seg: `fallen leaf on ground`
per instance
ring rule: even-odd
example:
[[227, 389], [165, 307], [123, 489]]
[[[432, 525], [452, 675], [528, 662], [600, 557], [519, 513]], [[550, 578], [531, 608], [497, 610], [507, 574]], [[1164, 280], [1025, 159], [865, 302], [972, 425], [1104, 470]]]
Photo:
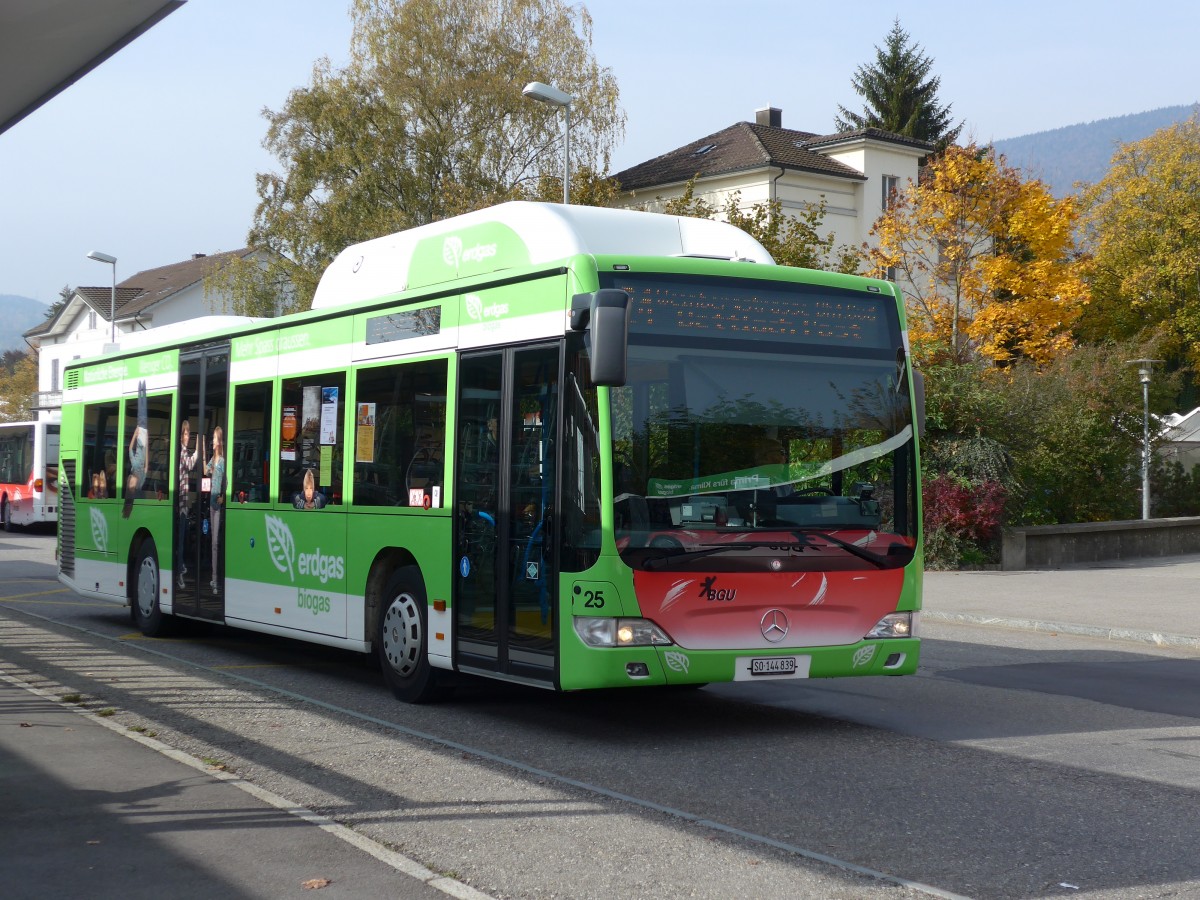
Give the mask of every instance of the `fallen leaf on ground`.
[[307, 890], [321, 889], [328, 886], [332, 883], [330, 879], [322, 878], [314, 878], [306, 881], [302, 882], [302, 887]]

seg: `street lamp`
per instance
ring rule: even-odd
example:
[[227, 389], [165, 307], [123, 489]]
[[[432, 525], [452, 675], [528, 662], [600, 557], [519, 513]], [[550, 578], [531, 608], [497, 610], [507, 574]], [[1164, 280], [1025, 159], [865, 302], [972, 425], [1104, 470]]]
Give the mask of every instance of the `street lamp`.
[[570, 111], [572, 96], [552, 86], [539, 82], [530, 82], [523, 90], [523, 95], [539, 102], [564, 109], [565, 115], [564, 150], [563, 187], [564, 205], [569, 204], [570, 130]]
[[111, 330], [110, 343], [115, 343], [115, 296], [116, 280], [115, 269], [117, 258], [111, 255], [97, 251], [92, 251], [87, 254], [87, 258], [96, 261], [112, 265], [112, 286], [110, 302], [110, 318]]
[[1143, 488], [1142, 493], [1142, 519], [1147, 521], [1150, 517], [1150, 441], [1148, 396], [1153, 364], [1165, 361], [1153, 359], [1136, 359], [1125, 362], [1138, 365], [1139, 379], [1142, 385], [1143, 393], [1143, 448], [1142, 471]]

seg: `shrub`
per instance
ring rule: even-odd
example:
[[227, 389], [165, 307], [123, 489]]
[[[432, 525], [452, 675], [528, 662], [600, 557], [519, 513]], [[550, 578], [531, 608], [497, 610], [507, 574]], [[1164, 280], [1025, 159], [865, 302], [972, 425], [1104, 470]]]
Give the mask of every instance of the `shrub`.
[[925, 482], [923, 492], [923, 516], [926, 539], [926, 563], [931, 568], [956, 567], [965, 563], [975, 565], [998, 558], [998, 544], [1008, 492], [1000, 482], [989, 480], [976, 484], [948, 476], [937, 476]]

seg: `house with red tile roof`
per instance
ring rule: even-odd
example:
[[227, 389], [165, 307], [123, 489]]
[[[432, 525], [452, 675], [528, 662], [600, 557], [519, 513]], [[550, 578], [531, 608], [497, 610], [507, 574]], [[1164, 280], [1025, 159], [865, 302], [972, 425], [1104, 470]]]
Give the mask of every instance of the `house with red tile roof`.
[[[199, 253], [184, 261], [140, 272], [117, 284], [114, 292], [112, 286], [78, 288], [55, 315], [24, 333], [25, 339], [39, 354], [39, 392], [35, 405], [41, 412], [56, 412], [61, 400], [60, 376], [65, 365], [73, 359], [101, 355], [114, 344], [146, 341], [136, 336], [148, 331], [174, 325], [183, 330], [196, 319], [226, 312], [228, 298], [206, 287], [206, 279], [236, 259], [255, 257], [255, 251], [244, 248], [210, 255]], [[170, 336], [169, 331], [162, 334], [165, 341]]]
[[784, 128], [781, 109], [769, 107], [756, 110], [754, 122], [742, 121], [615, 174], [622, 191], [623, 205], [660, 212], [667, 201], [682, 196], [690, 180], [695, 178], [694, 196], [720, 209], [730, 195], [739, 191], [742, 208], [777, 200], [785, 213], [798, 214], [824, 200], [826, 208], [822, 231], [835, 233], [835, 245], [860, 246], [871, 241], [870, 228], [886, 207], [892, 193], [917, 179], [920, 162], [934, 149], [932, 144], [870, 127], [831, 135]]

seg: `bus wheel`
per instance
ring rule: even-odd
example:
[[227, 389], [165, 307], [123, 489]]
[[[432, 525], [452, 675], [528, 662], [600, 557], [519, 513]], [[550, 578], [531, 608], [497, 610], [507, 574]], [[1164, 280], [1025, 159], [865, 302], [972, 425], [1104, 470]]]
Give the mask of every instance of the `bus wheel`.
[[12, 521], [11, 507], [6, 497], [3, 501], [0, 501], [0, 522], [5, 532], [11, 532], [15, 530]]
[[436, 699], [443, 693], [428, 659], [426, 596], [419, 570], [413, 565], [399, 569], [391, 575], [384, 591], [377, 638], [377, 650], [385, 681], [398, 699], [411, 703], [423, 703]]
[[153, 637], [164, 635], [168, 629], [168, 618], [160, 609], [160, 574], [154, 541], [149, 539], [143, 542], [139, 550], [134, 570], [133, 587], [134, 592], [131, 601], [131, 617], [135, 626], [146, 636]]

